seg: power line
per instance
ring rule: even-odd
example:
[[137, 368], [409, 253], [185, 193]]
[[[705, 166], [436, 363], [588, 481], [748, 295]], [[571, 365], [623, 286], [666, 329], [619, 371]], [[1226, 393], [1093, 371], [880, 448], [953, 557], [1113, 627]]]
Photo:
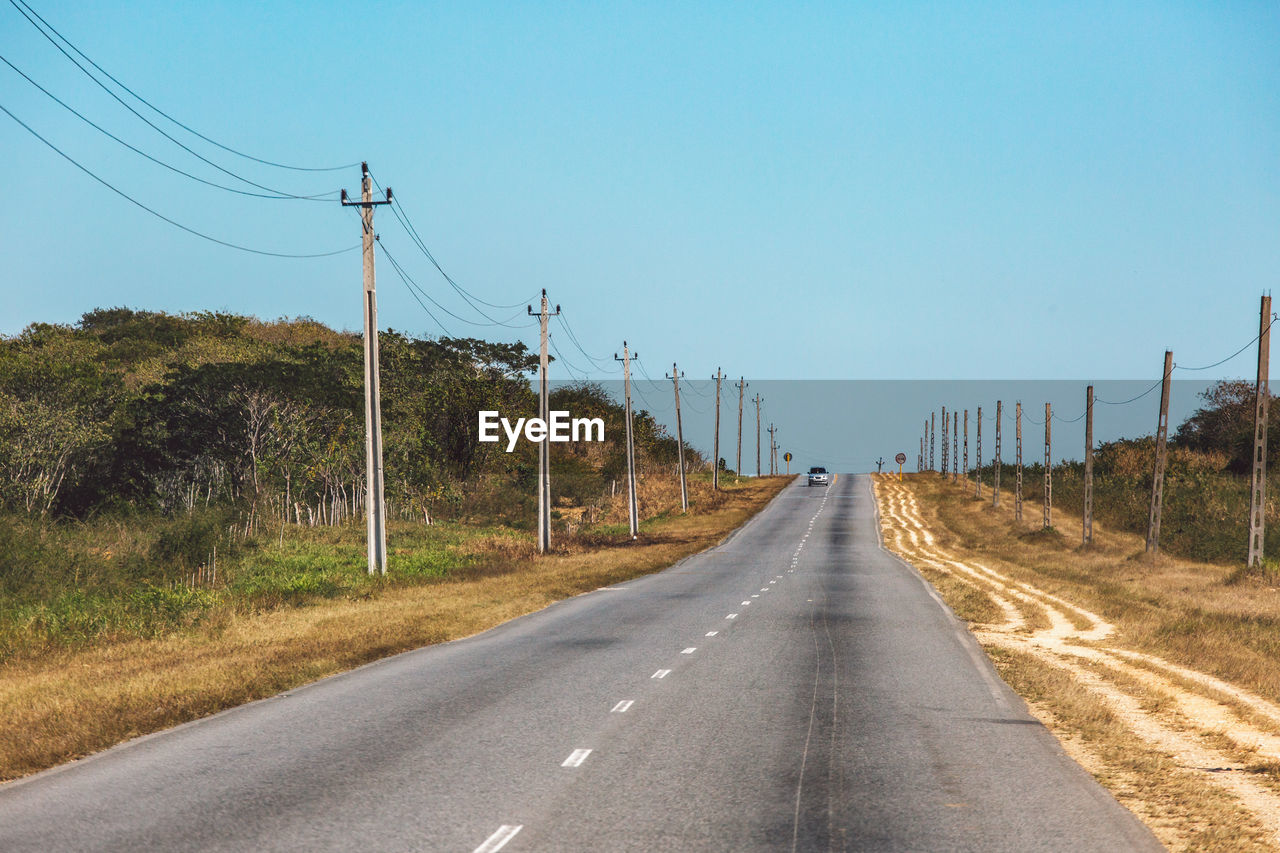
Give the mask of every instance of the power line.
[[[116, 142], [150, 161], [171, 171], [211, 187], [246, 196], [270, 199], [295, 200], [301, 197], [255, 192], [232, 187], [207, 180], [161, 160], [136, 147], [102, 127], [59, 98], [15, 65], [1, 54], [0, 60], [41, 92], [82, 121]], [[322, 196], [304, 197], [304, 200], [319, 200]], [[333, 194], [325, 192], [324, 198]]]
[[[1210, 369], [1221, 365], [1237, 357], [1255, 343], [1261, 338], [1261, 332], [1238, 350], [1229, 356], [1215, 363], [1201, 367], [1187, 367], [1176, 363], [1173, 368], [1190, 371], [1201, 371]], [[1276, 321], [1277, 315], [1273, 314], [1272, 318], [1267, 327], [1268, 331]]]
[[415, 291], [414, 287], [410, 283], [406, 274], [395, 260], [383, 247], [383, 252], [391, 264], [393, 269], [409, 291], [411, 296], [415, 299], [425, 312], [436, 324], [444, 333], [448, 337], [455, 338], [456, 336], [447, 329], [444, 325], [425, 304]]
[[357, 245], [328, 252], [295, 254], [261, 250], [223, 240], [196, 230], [162, 214], [119, 189], [87, 168], [71, 157], [15, 115], [0, 103], [0, 111], [2, 111], [35, 137], [78, 169], [119, 196], [163, 221], [188, 233], [214, 243], [253, 254], [275, 257], [300, 259], [328, 257], [353, 251], [361, 247]]
[[[270, 161], [247, 154], [217, 141], [197, 131], [151, 103], [107, 71], [77, 47], [23, 0], [19, 0], [22, 6], [67, 45], [96, 69], [126, 92], [156, 113], [183, 129], [203, 140], [225, 151], [258, 163], [288, 170], [306, 172], [325, 172], [353, 168], [360, 165], [358, 162], [328, 167], [304, 167]], [[26, 12], [13, 0], [9, 1], [26, 17]]]
[[577, 349], [599, 369], [605, 372], [617, 372], [620, 368], [615, 364], [609, 367], [601, 367], [602, 364], [608, 364], [610, 360], [599, 359], [588, 353], [582, 345], [565, 317], [562, 309], [561, 314], [557, 316], [563, 328], [567, 334], [570, 340]]
[[537, 323], [512, 324], [509, 321], [520, 315], [514, 315], [505, 322], [480, 322], [458, 315], [430, 296], [428, 292], [409, 275], [387, 249], [379, 237], [375, 238], [383, 248], [383, 252], [393, 264], [402, 274], [413, 288], [434, 305], [442, 312], [462, 322], [478, 327], [501, 326], [518, 329], [531, 327]]
[[154, 130], [191, 155], [225, 174], [254, 187], [291, 198], [302, 200], [323, 200], [322, 195], [332, 195], [338, 191], [323, 194], [297, 195], [255, 182], [232, 171], [203, 156], [165, 131], [126, 102], [109, 87], [96, 77], [37, 24], [15, 0], [10, 0], [11, 4], [61, 53], [106, 93]]

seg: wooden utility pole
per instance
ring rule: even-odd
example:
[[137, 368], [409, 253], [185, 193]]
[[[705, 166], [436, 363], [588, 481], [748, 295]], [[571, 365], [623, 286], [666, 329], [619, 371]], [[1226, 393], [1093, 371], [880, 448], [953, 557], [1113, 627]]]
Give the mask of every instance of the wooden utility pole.
[[1265, 522], [1266, 449], [1270, 398], [1269, 391], [1269, 331], [1271, 324], [1271, 295], [1263, 295], [1261, 299], [1260, 328], [1255, 396], [1254, 446], [1252, 469], [1252, 488], [1249, 542], [1247, 566], [1261, 565], [1264, 552]]
[[362, 162], [361, 201], [349, 201], [346, 190], [342, 190], [340, 199], [342, 206], [360, 206], [362, 237], [364, 338], [364, 366], [366, 461], [366, 506], [368, 573], [386, 575], [386, 538], [382, 430], [380, 402], [380, 355], [378, 334], [374, 253], [375, 234], [373, 224], [374, 206], [392, 203], [392, 192], [389, 186], [385, 191], [385, 200], [373, 200], [372, 184], [367, 162]]
[[758, 393], [754, 399], [756, 410], [757, 432], [757, 477], [761, 476], [761, 431], [760, 406], [762, 399]]
[[741, 464], [742, 437], [743, 417], [744, 392], [748, 384], [744, 382], [744, 377], [740, 377], [740, 381], [736, 384], [739, 391], [738, 423], [737, 436], [737, 447], [736, 466], [735, 471], [738, 477], [742, 477]]
[[1044, 486], [1043, 528], [1047, 529], [1051, 527], [1052, 513], [1052, 475], [1051, 452], [1051, 403], [1045, 402], [1045, 411]]
[[993, 507], [999, 507], [1001, 462], [1002, 407], [1002, 401], [998, 400], [997, 403], [995, 429], [995, 441], [993, 465]]
[[638, 536], [638, 517], [635, 464], [632, 407], [630, 389], [630, 361], [639, 355], [630, 353], [627, 343], [624, 339], [623, 358], [614, 355], [615, 360], [622, 362], [624, 375], [625, 420], [628, 489], [628, 510], [630, 534], [633, 541]]
[[967, 481], [969, 462], [969, 413], [967, 407], [964, 411], [964, 420], [963, 424], [964, 430], [963, 465]]
[[1016, 440], [1016, 466], [1015, 489], [1015, 520], [1022, 521], [1022, 478], [1023, 474], [1022, 415], [1022, 407], [1019, 400], [1016, 404], [1015, 426]]
[[[539, 318], [540, 334], [539, 409], [539, 417], [545, 424], [549, 423], [549, 318], [560, 314], [560, 306], [556, 305], [554, 313], [550, 311], [546, 290], [542, 289], [540, 307], [536, 315], [531, 306], [527, 307], [528, 314]], [[549, 448], [550, 442], [548, 434], [539, 444], [538, 453], [539, 464], [538, 487], [538, 551], [545, 554], [550, 548], [550, 516], [551, 506], [550, 491]]]
[[668, 376], [673, 382], [675, 401], [675, 408], [677, 424], [677, 443], [679, 478], [680, 483], [682, 512], [687, 512], [688, 506], [687, 488], [683, 449], [682, 426], [679, 392], [679, 381], [680, 375], [676, 363], [673, 362], [673, 373]]
[[1165, 355], [1160, 410], [1155, 441], [1155, 457], [1153, 471], [1153, 480], [1146, 551], [1153, 554], [1158, 553], [1162, 504], [1163, 482], [1166, 463], [1169, 397], [1171, 389], [1172, 351], [1166, 351]]
[[941, 468], [941, 474], [945, 478], [949, 470], [948, 456], [949, 444], [948, 434], [949, 428], [949, 420], [946, 408], [944, 405], [941, 409], [941, 417], [942, 429], [940, 454]]
[[982, 408], [979, 406], [976, 413], [976, 465], [975, 470], [976, 478], [975, 495], [978, 499], [982, 497], [982, 478], [981, 474], [982, 460]]
[[1089, 546], [1092, 542], [1093, 498], [1093, 423], [1094, 385], [1088, 385], [1086, 391], [1085, 434], [1084, 478], [1083, 491], [1083, 517], [1082, 546]]
[[719, 460], [720, 410], [722, 371], [718, 368], [716, 376], [715, 429], [713, 444], [713, 490], [718, 490]]

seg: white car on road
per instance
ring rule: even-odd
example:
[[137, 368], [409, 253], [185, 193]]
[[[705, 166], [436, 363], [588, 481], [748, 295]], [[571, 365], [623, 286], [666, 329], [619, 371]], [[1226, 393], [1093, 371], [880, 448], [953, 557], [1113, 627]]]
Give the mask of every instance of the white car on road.
[[826, 469], [822, 467], [811, 467], [808, 473], [808, 478], [807, 485], [812, 486], [817, 485], [828, 486], [830, 481], [829, 475]]

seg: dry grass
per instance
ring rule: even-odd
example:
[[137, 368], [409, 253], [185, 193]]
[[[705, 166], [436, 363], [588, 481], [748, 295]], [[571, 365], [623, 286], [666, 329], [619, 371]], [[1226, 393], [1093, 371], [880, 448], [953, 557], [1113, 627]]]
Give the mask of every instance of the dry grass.
[[0, 671], [0, 779], [12, 779], [104, 748], [131, 737], [154, 731], [275, 693], [400, 651], [471, 635], [569, 596], [656, 571], [716, 543], [766, 504], [788, 481], [784, 477], [742, 481], [714, 496], [702, 494], [689, 515], [675, 515], [650, 522], [638, 542], [609, 546], [575, 541], [557, 553], [538, 558], [526, 542], [502, 536], [467, 544], [482, 558], [465, 572], [425, 585], [388, 588], [353, 600], [326, 600], [256, 615], [237, 615], [232, 609], [218, 612], [194, 629], [153, 640], [134, 640], [10, 661]]
[[973, 485], [945, 483], [935, 475], [919, 475], [902, 485], [884, 478], [876, 483], [887, 546], [917, 565], [974, 632], [1004, 676], [1063, 741], [1064, 747], [1149, 825], [1169, 848], [1183, 850], [1251, 850], [1280, 848], [1280, 788], [1273, 768], [1280, 767], [1280, 706], [1270, 698], [1280, 695], [1280, 597], [1274, 588], [1227, 567], [1166, 557], [1146, 558], [1142, 538], [1096, 526], [1093, 546], [1079, 547], [1079, 520], [1055, 511], [1056, 530], [1042, 531], [1040, 506], [1026, 505], [1023, 522], [1013, 520], [1012, 494], [1005, 490], [1001, 507], [973, 499]]

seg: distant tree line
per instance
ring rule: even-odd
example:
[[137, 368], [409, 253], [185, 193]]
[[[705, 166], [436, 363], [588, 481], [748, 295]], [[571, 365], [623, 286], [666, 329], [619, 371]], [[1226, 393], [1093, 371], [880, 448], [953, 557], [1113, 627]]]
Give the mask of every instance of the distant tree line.
[[[328, 523], [361, 512], [364, 485], [363, 358], [359, 335], [336, 331], [306, 317], [265, 322], [239, 315], [206, 312], [178, 315], [113, 307], [91, 311], [72, 326], [36, 324], [0, 342], [0, 502], [6, 510], [45, 516], [83, 518], [98, 513], [145, 511], [171, 513], [208, 505], [234, 505], [297, 523]], [[386, 490], [392, 513], [408, 518], [492, 508], [524, 513], [534, 498], [535, 449], [523, 441], [515, 452], [477, 440], [477, 410], [495, 409], [512, 418], [537, 414], [531, 383], [538, 360], [522, 343], [506, 344], [466, 338], [418, 338], [390, 330], [380, 335]], [[625, 472], [622, 409], [597, 385], [581, 384], [554, 391], [552, 407], [606, 420], [606, 443], [552, 445], [555, 499], [585, 504]], [[675, 464], [676, 442], [645, 412], [636, 416], [637, 447], [643, 469], [662, 470]], [[704, 464], [697, 452], [685, 449], [698, 466]]]

